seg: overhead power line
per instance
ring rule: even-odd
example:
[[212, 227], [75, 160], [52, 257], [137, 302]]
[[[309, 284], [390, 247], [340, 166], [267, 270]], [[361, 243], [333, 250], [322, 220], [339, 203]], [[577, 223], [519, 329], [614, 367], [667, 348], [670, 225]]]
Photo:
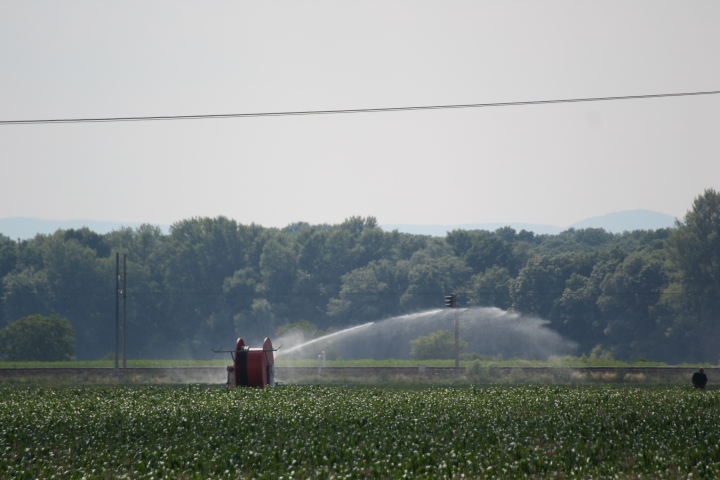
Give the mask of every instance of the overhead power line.
[[[169, 296], [205, 296], [242, 297], [256, 297], [261, 298], [291, 296], [337, 297], [354, 296], [401, 296], [406, 294], [413, 296], [434, 296], [441, 297], [446, 291], [430, 291], [408, 292], [404, 291], [332, 293], [324, 292], [292, 292], [282, 291], [258, 293], [254, 292], [232, 293], [193, 291], [170, 292], [164, 291], [132, 291], [134, 297]], [[12, 297], [85, 297], [89, 296], [114, 297], [116, 293], [105, 291], [67, 291], [65, 292], [46, 292], [12, 293]], [[659, 295], [678, 296], [720, 296], [720, 292], [679, 292], [641, 291], [635, 292], [630, 291], [626, 292], [609, 292], [601, 293], [602, 296], [632, 296]], [[546, 291], [532, 292], [516, 292], [514, 296], [563, 296], [566, 291]], [[511, 296], [510, 292], [476, 291], [458, 290], [461, 295], [482, 295]], [[574, 291], [569, 293], [578, 293]]]
[[699, 92], [671, 93], [642, 95], [603, 97], [507, 102], [445, 105], [393, 107], [357, 109], [320, 110], [242, 113], [191, 115], [146, 116], [126, 117], [82, 118], [47, 119], [23, 120], [0, 120], [0, 125], [23, 125], [69, 123], [98, 123], [121, 122], [179, 120], [191, 120], [214, 119], [268, 117], [322, 115], [363, 113], [377, 113], [428, 110], [461, 109], [492, 107], [519, 106], [571, 103], [629, 100], [708, 95], [720, 94], [720, 90]]

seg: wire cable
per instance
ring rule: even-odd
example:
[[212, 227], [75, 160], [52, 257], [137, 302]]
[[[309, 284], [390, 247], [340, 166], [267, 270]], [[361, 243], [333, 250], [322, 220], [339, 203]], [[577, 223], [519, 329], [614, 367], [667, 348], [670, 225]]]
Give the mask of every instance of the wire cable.
[[0, 120], [0, 126], [17, 125], [51, 124], [70, 123], [99, 123], [122, 122], [151, 121], [216, 119], [296, 116], [323, 115], [363, 113], [376, 113], [410, 111], [458, 109], [555, 104], [609, 101], [695, 96], [720, 94], [720, 91], [704, 91], [700, 92], [672, 93], [641, 95], [546, 100], [490, 103], [420, 106], [393, 107], [357, 109], [320, 110], [247, 113], [188, 115], [148, 116], [122, 117], [86, 118], [45, 119], [25, 120]]
[[[191, 296], [195, 297], [212, 296], [229, 298], [248, 297], [255, 297], [260, 298], [290, 296], [305, 296], [335, 298], [358, 296], [400, 296], [405, 295], [416, 296], [427, 295], [440, 297], [448, 293], [444, 291], [420, 291], [416, 292], [398, 291], [376, 292], [347, 292], [339, 293], [317, 292], [249, 292], [235, 293], [184, 291], [173, 292], [163, 291], [133, 291], [128, 293], [128, 299], [131, 295], [135, 297], [164, 296]], [[61, 297], [65, 298], [95, 296], [115, 298], [115, 291], [71, 291], [67, 292], [46, 292], [8, 293], [12, 298], [37, 297]], [[665, 296], [720, 296], [720, 292], [673, 292], [651, 291], [639, 291], [637, 292], [610, 292], [600, 293], [599, 296]], [[456, 292], [464, 296], [475, 295], [515, 296], [562, 296], [568, 293], [578, 293], [575, 291], [568, 292], [562, 291], [550, 291], [506, 292], [482, 291], [459, 290]]]

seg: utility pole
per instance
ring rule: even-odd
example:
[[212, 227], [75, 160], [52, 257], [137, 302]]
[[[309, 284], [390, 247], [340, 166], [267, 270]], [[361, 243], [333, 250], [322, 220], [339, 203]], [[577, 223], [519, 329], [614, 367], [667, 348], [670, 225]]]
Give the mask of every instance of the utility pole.
[[455, 375], [457, 376], [459, 375], [460, 359], [459, 336], [459, 314], [456, 306], [453, 311], [454, 315], [454, 338], [455, 360]]
[[459, 303], [459, 295], [455, 293], [445, 296], [445, 306], [453, 309], [454, 317], [454, 345], [455, 367], [455, 376], [459, 375], [460, 358], [459, 337], [459, 315], [458, 311]]
[[116, 252], [116, 291], [115, 314], [115, 343], [114, 372], [117, 376], [119, 373], [118, 365], [119, 355], [118, 348], [119, 350], [119, 290], [120, 292], [119, 279], [120, 275], [119, 270], [119, 254], [120, 253]]
[[122, 289], [123, 295], [123, 362], [123, 369], [127, 369], [126, 358], [127, 334], [126, 302], [127, 296], [126, 277], [127, 273], [126, 264], [126, 253], [123, 256], [123, 285]]

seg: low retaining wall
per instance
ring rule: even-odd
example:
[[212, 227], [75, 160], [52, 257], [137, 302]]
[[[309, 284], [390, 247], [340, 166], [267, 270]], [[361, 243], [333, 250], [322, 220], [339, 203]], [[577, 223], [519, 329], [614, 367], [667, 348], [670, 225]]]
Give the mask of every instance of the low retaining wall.
[[[508, 372], [517, 371], [528, 373], [564, 371], [591, 372], [600, 372], [605, 373], [612, 372], [635, 373], [650, 373], [665, 372], [686, 373], [690, 375], [699, 369], [695, 367], [573, 367], [548, 366], [487, 366], [481, 368], [492, 368], [501, 372]], [[322, 372], [329, 373], [339, 373], [363, 375], [368, 374], [378, 374], [382, 372], [387, 372], [401, 374], [418, 374], [420, 365], [412, 367], [328, 367], [322, 368]], [[282, 372], [304, 374], [318, 373], [318, 367], [276, 367], [276, 372]], [[426, 373], [441, 374], [452, 374], [454, 367], [443, 367], [425, 366]], [[709, 375], [713, 373], [720, 376], [720, 367], [708, 367], [703, 370]], [[465, 373], [467, 367], [458, 367], [461, 374]]]
[[[468, 372], [461, 366], [458, 373], [469, 380], [481, 383], [507, 382], [576, 383], [590, 382], [595, 383], [668, 383], [687, 384], [697, 368], [693, 367], [556, 367], [552, 366], [528, 367], [486, 366]], [[12, 382], [22, 380], [28, 381], [86, 383], [117, 383], [118, 380], [129, 383], [191, 383], [224, 384], [227, 380], [226, 367], [172, 367], [164, 368], [151, 367], [119, 369], [117, 377], [113, 368], [0, 368], [0, 380]], [[318, 367], [276, 367], [275, 372], [278, 380], [292, 383], [304, 379], [308, 380], [324, 378], [340, 380], [345, 379], [389, 380], [395, 378], [437, 380], [453, 380], [456, 370], [452, 367], [417, 366], [413, 367], [327, 367], [318, 372]], [[705, 368], [711, 385], [720, 383], [720, 367]]]
[[[540, 367], [494, 366], [490, 365], [474, 368], [459, 367], [459, 376], [465, 381], [481, 384], [494, 383], [506, 384], [539, 383], [555, 384], [576, 383], [672, 384], [689, 384], [693, 373], [698, 369], [694, 367], [564, 367], [544, 366]], [[317, 367], [288, 367], [276, 369], [276, 379], [283, 381], [295, 382], [304, 379], [320, 381], [320, 378], [343, 380], [363, 380], [423, 379], [431, 384], [433, 380], [452, 381], [455, 377], [455, 367], [423, 367], [325, 367], [319, 372]], [[711, 367], [704, 369], [709, 378], [709, 384], [720, 384], [720, 368]]]
[[135, 368], [119, 369], [116, 376], [114, 368], [0, 368], [0, 379], [8, 380], [17, 379], [36, 379], [51, 383], [54, 378], [58, 381], [74, 381], [78, 383], [104, 383], [116, 381], [120, 379], [132, 383], [225, 383], [227, 379], [226, 367], [175, 367], [165, 368], [150, 367], [146, 368]]

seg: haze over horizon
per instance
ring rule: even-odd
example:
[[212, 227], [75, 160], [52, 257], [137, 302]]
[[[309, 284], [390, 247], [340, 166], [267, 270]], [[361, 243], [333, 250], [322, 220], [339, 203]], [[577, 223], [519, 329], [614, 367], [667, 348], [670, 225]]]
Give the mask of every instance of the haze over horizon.
[[[426, 225], [390, 224], [379, 222], [379, 226], [385, 231], [398, 230], [405, 233], [439, 236], [445, 236], [447, 232], [456, 229], [475, 230], [479, 229], [492, 231], [508, 226], [518, 231], [525, 230], [540, 234], [556, 234], [570, 228], [602, 228], [609, 232], [616, 233], [635, 230], [654, 230], [673, 226], [676, 218], [662, 213], [645, 210], [631, 210], [633, 211], [614, 212], [601, 216], [587, 218], [566, 226], [562, 226], [516, 222], [478, 223], [454, 225]], [[0, 218], [0, 233], [12, 239], [31, 239], [37, 234], [50, 234], [59, 229], [66, 230], [86, 227], [97, 233], [104, 234], [123, 227], [137, 228], [144, 222], [122, 222], [107, 220], [73, 219], [67, 220], [56, 220], [19, 217]], [[170, 225], [164, 224], [152, 224], [161, 228], [164, 233], [169, 233]], [[289, 226], [299, 222], [292, 222]]]
[[[337, 223], [352, 215], [373, 215], [386, 224], [435, 225], [516, 222], [562, 226], [612, 212], [646, 209], [681, 218], [705, 188], [720, 189], [720, 95], [515, 107], [341, 115], [158, 122], [0, 126], [0, 218], [17, 217], [107, 220], [169, 224], [182, 218], [224, 215], [245, 224], [283, 227], [292, 222]], [[349, 2], [218, 2], [208, 5], [186, 0], [141, 2], [28, 2], [9, 0], [0, 3], [0, 120], [262, 112], [484, 103], [720, 90], [720, 3], [699, 1], [599, 0], [579, 3], [566, 0], [491, 2], [414, 0]]]

